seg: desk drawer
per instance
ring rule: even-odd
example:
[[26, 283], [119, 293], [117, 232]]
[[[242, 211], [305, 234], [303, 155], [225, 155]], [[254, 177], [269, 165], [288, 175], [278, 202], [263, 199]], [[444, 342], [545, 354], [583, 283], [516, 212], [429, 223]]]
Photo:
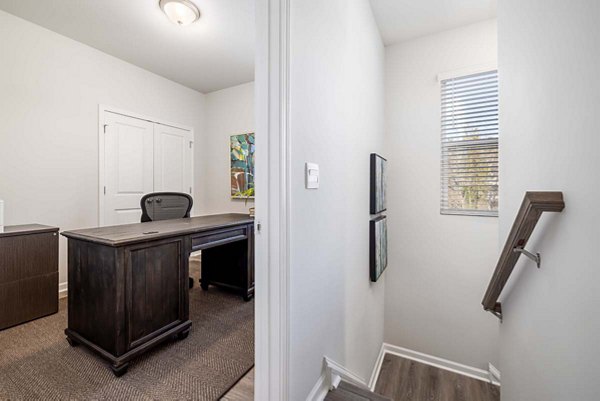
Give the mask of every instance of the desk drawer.
[[248, 237], [248, 231], [247, 227], [235, 227], [237, 228], [226, 229], [203, 233], [200, 235], [192, 236], [192, 250], [196, 251], [197, 250], [205, 249], [229, 243], [247, 239]]

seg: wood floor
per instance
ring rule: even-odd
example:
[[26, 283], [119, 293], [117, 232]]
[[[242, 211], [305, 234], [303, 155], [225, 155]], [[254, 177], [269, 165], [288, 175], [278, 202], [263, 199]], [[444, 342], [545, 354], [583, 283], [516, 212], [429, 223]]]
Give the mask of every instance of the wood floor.
[[220, 400], [222, 401], [253, 401], [254, 397], [254, 368], [253, 368]]
[[396, 401], [500, 401], [500, 387], [496, 386], [484, 381], [471, 378], [424, 364], [389, 354], [385, 354], [380, 374], [375, 387], [375, 392]]
[[[487, 382], [471, 378], [424, 364], [389, 354], [386, 353], [375, 389], [376, 393], [396, 401], [500, 401], [500, 388]], [[253, 401], [254, 383], [254, 367], [223, 397], [220, 401]]]

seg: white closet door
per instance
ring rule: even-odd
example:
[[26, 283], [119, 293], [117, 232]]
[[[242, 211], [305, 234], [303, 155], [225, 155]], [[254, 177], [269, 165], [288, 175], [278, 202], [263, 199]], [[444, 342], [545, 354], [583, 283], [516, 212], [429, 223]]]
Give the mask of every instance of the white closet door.
[[104, 139], [105, 149], [105, 194], [104, 203], [105, 207], [104, 220], [104, 225], [114, 225], [140, 222], [141, 215], [140, 200], [143, 195], [154, 191], [154, 123], [113, 113], [106, 112], [105, 117], [106, 131]]
[[154, 128], [155, 142], [154, 165], [154, 177], [155, 191], [192, 193], [193, 168], [192, 163], [193, 139], [190, 131], [155, 123]]

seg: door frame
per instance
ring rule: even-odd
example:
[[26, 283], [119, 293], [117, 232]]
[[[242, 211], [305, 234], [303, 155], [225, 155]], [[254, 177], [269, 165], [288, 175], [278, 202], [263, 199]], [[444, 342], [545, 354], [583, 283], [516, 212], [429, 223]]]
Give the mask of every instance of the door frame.
[[289, 84], [290, 0], [256, 0], [256, 38], [255, 89], [257, 134], [256, 171], [256, 186], [259, 193], [256, 197], [255, 274], [256, 295], [255, 334], [255, 400], [274, 401], [288, 401], [290, 397], [290, 322], [289, 288], [290, 268], [291, 149], [289, 117], [290, 111]]
[[[105, 223], [105, 198], [104, 190], [106, 183], [105, 170], [106, 166], [105, 159], [105, 135], [106, 113], [108, 112], [153, 123], [172, 127], [190, 132], [192, 145], [191, 159], [192, 167], [194, 167], [195, 140], [195, 136], [193, 127], [171, 122], [161, 119], [147, 116], [142, 114], [121, 109], [103, 104], [99, 104], [98, 109], [98, 225], [102, 227]], [[192, 168], [191, 184], [192, 190], [192, 196], [195, 191], [194, 178], [194, 168]]]
[[[255, 241], [256, 274], [255, 279], [256, 292], [255, 299], [255, 400], [274, 401], [289, 401], [290, 364], [289, 285], [290, 263], [291, 153], [289, 115], [290, 111], [289, 84], [290, 0], [256, 0], [256, 25], [255, 102], [257, 147], [262, 150], [256, 153], [256, 184], [259, 194], [256, 198]], [[102, 143], [100, 149], [104, 149], [103, 134], [104, 112], [108, 111], [153, 121], [136, 113], [124, 112], [115, 108], [100, 105], [99, 133]], [[102, 182], [99, 186], [99, 198], [103, 190]], [[176, 127], [193, 130], [174, 124], [165, 123]]]

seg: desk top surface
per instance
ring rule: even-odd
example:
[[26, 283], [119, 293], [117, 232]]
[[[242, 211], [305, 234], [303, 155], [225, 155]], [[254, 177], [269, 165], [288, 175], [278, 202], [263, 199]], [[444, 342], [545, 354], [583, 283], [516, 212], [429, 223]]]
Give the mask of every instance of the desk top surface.
[[81, 240], [111, 246], [120, 246], [164, 238], [197, 233], [214, 229], [246, 224], [252, 224], [254, 219], [247, 214], [225, 214], [211, 215], [179, 219], [111, 226], [69, 231], [62, 232], [62, 235], [68, 238]]
[[37, 234], [49, 232], [54, 232], [59, 230], [59, 228], [44, 225], [36, 224], [26, 224], [28, 225], [23, 225], [5, 226], [3, 230], [0, 233], [0, 238], [5, 237], [22, 235]]

